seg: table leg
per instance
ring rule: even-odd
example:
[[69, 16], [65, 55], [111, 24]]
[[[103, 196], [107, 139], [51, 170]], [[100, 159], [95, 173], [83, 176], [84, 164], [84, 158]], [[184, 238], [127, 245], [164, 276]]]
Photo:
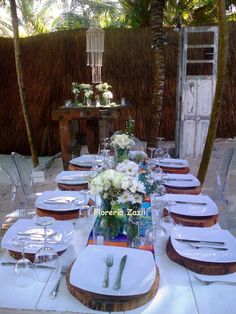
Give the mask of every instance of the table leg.
[[70, 161], [72, 157], [72, 153], [70, 150], [71, 136], [70, 129], [70, 125], [68, 120], [60, 120], [59, 123], [60, 141], [61, 145], [61, 149], [63, 165], [64, 170], [66, 170], [68, 169], [69, 159]]
[[99, 137], [98, 134], [98, 127], [97, 120], [90, 119], [92, 120], [86, 120], [86, 141], [89, 153], [92, 154], [97, 154], [98, 152]]
[[112, 114], [109, 112], [104, 112], [99, 120], [99, 137], [100, 143], [102, 143], [104, 139], [110, 137], [110, 131], [113, 132], [114, 132], [114, 122], [116, 115]]

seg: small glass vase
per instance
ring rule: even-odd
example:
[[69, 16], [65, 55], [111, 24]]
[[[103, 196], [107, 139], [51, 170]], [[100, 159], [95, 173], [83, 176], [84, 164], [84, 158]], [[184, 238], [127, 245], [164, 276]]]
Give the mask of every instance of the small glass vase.
[[127, 232], [128, 246], [132, 246], [133, 241], [139, 237], [140, 220], [139, 217], [132, 216], [128, 216], [127, 227]]
[[80, 95], [75, 95], [75, 102], [76, 106], [80, 107], [83, 106], [83, 100], [82, 102], [81, 97], [78, 96]]
[[86, 98], [86, 105], [87, 107], [91, 107], [92, 105], [92, 100], [90, 98]]
[[115, 147], [115, 152], [114, 150], [115, 156], [115, 163], [117, 164], [123, 162], [125, 160], [129, 159], [129, 149], [125, 148], [123, 149], [119, 147]]
[[128, 206], [127, 219], [127, 232], [128, 246], [132, 247], [136, 247], [136, 243], [140, 242], [140, 232], [141, 216], [138, 214], [141, 206], [138, 202], [137, 204], [132, 204], [132, 206]]
[[95, 229], [95, 233], [104, 232], [104, 240], [105, 242], [111, 240], [113, 240], [118, 237], [119, 234], [122, 234], [126, 223], [125, 215], [119, 205], [113, 205], [111, 206], [110, 200], [106, 199], [102, 199], [101, 210], [101, 211], [96, 224], [97, 232]]

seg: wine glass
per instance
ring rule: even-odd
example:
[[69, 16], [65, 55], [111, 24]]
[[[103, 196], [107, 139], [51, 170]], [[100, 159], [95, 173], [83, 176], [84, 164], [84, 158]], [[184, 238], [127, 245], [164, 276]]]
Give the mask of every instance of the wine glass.
[[100, 155], [97, 155], [95, 156], [94, 165], [91, 170], [94, 171], [96, 171], [98, 174], [99, 170], [100, 172], [104, 163], [104, 156]]
[[156, 149], [156, 147], [147, 147], [147, 151], [151, 152], [149, 154], [149, 155], [151, 159], [154, 157], [154, 152]]
[[109, 157], [110, 155], [109, 142], [109, 138], [103, 138], [103, 142], [99, 145], [99, 154], [105, 157]]
[[168, 238], [168, 233], [166, 229], [161, 225], [157, 224], [148, 229], [147, 228], [145, 240], [146, 238], [146, 244], [151, 245], [154, 247], [155, 251], [155, 255], [160, 256], [164, 255], [166, 250], [166, 246]]
[[94, 205], [91, 205], [90, 202], [90, 198], [91, 194], [89, 190], [81, 190], [80, 192], [82, 195], [83, 200], [84, 200], [83, 204], [79, 209], [79, 218], [87, 218], [94, 213]]
[[44, 282], [53, 280], [58, 276], [59, 262], [58, 255], [54, 248], [50, 246], [49, 247], [47, 232], [48, 234], [48, 226], [52, 225], [53, 224], [55, 220], [53, 217], [49, 217], [45, 216], [44, 217], [40, 217], [36, 215], [33, 220], [36, 225], [43, 227], [44, 233], [44, 241], [43, 245], [35, 254], [34, 263], [36, 268], [36, 270], [38, 265], [42, 266], [42, 265], [46, 267], [44, 268], [40, 267], [40, 272], [39, 270], [37, 274], [38, 276], [38, 280]]
[[161, 148], [161, 144], [164, 139], [163, 137], [157, 137], [157, 148]]
[[33, 263], [28, 259], [25, 256], [25, 247], [27, 243], [28, 238], [23, 236], [17, 236], [13, 241], [14, 245], [22, 247], [21, 248], [21, 257], [17, 262], [14, 269], [15, 275], [15, 285], [18, 287], [25, 287], [29, 286], [33, 284], [35, 280], [35, 271]]
[[[145, 243], [145, 238], [143, 238], [140, 234], [140, 223], [141, 225], [140, 219], [134, 216], [135, 217], [129, 217], [128, 233], [128, 237], [132, 238], [131, 239], [130, 247], [134, 248], [140, 249], [144, 247]], [[135, 235], [134, 237], [132, 236]]]
[[169, 148], [170, 147], [166, 146], [163, 148], [165, 151], [165, 153], [163, 157], [164, 158], [168, 159], [172, 157], [170, 156], [169, 152]]
[[164, 184], [164, 183], [163, 179], [159, 179], [161, 180], [158, 180], [157, 191], [157, 193], [161, 196], [166, 194], [167, 193], [166, 188]]
[[154, 171], [157, 173], [158, 173], [162, 174], [163, 172], [163, 170], [161, 168], [160, 163], [163, 158], [164, 158], [165, 152], [162, 148], [157, 148], [154, 153], [154, 158], [157, 159], [158, 164], [158, 168]]
[[172, 230], [176, 225], [176, 223], [174, 219], [172, 218], [170, 213], [171, 211], [171, 202], [167, 202], [165, 208], [165, 212], [163, 213], [162, 220], [161, 222], [163, 226], [164, 226], [167, 231], [168, 235], [170, 235]]
[[156, 254], [156, 255], [160, 256], [165, 254], [165, 250], [168, 237], [168, 232], [165, 227], [163, 223], [163, 212], [166, 207], [168, 203], [165, 201], [160, 199], [160, 197], [159, 193], [153, 193], [151, 196], [151, 206], [152, 218], [153, 226], [146, 231], [146, 239], [147, 243], [152, 244], [154, 247]]
[[151, 207], [152, 219], [153, 225], [161, 225], [161, 223], [163, 216], [163, 212], [166, 207], [168, 203], [167, 202], [160, 199], [160, 195], [157, 191], [156, 193], [151, 194]]

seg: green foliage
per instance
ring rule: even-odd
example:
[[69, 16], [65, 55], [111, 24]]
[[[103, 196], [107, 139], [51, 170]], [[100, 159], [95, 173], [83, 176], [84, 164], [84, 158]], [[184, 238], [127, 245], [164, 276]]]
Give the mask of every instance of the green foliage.
[[136, 28], [145, 27], [150, 27], [151, 23], [151, 0], [134, 0], [136, 1], [128, 0], [120, 0], [120, 5], [121, 3], [123, 13], [125, 17], [125, 22], [128, 27]]
[[53, 27], [53, 30], [64, 30], [82, 28], [88, 28], [90, 24], [89, 19], [88, 17], [78, 15], [78, 14], [71, 12], [67, 12], [69, 13], [64, 13], [62, 14], [54, 20], [52, 27]]
[[125, 133], [130, 136], [134, 136], [134, 133], [135, 121], [130, 115], [128, 119], [126, 122], [126, 124]]
[[[98, 21], [101, 27], [106, 28], [111, 28], [128, 27], [137, 28], [150, 27], [151, 23], [151, 4], [153, 0], [118, 0], [114, 2], [107, 0], [16, 0], [18, 9], [19, 24], [21, 36], [29, 36], [56, 30], [63, 30], [89, 27], [91, 20]], [[216, 4], [216, 0], [166, 0], [163, 21], [165, 26], [170, 26], [179, 27], [185, 25], [207, 25], [217, 23]], [[12, 29], [9, 11], [9, 0], [4, 1], [0, 0], [0, 6], [5, 2], [5, 11], [8, 15], [1, 15], [0, 20], [0, 36], [6, 36], [12, 35]], [[235, 8], [236, 4], [236, 0], [227, 0], [226, 5], [228, 21], [235, 21], [236, 17]], [[56, 7], [61, 10], [56, 17], [54, 13]]]
[[72, 0], [70, 7], [67, 0], [63, 1], [63, 9], [64, 13], [58, 17], [54, 23], [54, 27], [56, 30], [61, 29], [74, 29], [80, 27], [88, 28], [90, 24], [90, 21], [94, 22], [98, 22], [102, 27], [119, 27], [123, 26], [124, 22], [116, 5], [108, 1], [96, 0]]

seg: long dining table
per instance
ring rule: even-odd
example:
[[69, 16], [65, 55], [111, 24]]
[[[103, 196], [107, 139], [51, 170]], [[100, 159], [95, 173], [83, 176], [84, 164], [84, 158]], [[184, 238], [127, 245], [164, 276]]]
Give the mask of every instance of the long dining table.
[[[133, 310], [118, 312], [106, 312], [93, 310], [84, 305], [70, 293], [67, 287], [65, 275], [62, 279], [57, 297], [54, 299], [49, 298], [49, 295], [55, 285], [56, 280], [52, 281], [42, 282], [36, 280], [32, 286], [21, 288], [16, 286], [14, 282], [14, 271], [13, 266], [3, 266], [1, 262], [14, 262], [15, 260], [10, 256], [8, 251], [3, 249], [0, 252], [0, 314], [15, 314], [39, 312], [46, 314], [52, 313], [59, 313], [64, 314], [75, 313], [86, 314], [99, 313], [156, 314], [218, 314], [225, 313], [236, 314], [235, 298], [236, 288], [236, 283], [233, 285], [221, 283], [213, 283], [209, 285], [200, 282], [194, 276], [194, 272], [172, 261], [166, 253], [160, 254], [154, 245], [154, 258], [160, 274], [160, 281], [156, 296], [144, 305]], [[74, 232], [72, 240], [66, 251], [59, 257], [60, 269], [64, 265], [70, 265], [80, 255], [87, 245], [89, 237], [94, 225], [96, 217], [95, 214], [74, 220]], [[215, 229], [221, 229], [218, 223], [206, 228]], [[235, 283], [236, 281], [235, 274], [231, 274], [234, 278]], [[94, 268], [96, 268], [96, 261], [94, 261]], [[145, 263], [140, 266], [145, 267]]]
[[[203, 284], [193, 277], [193, 273], [184, 267], [171, 261], [166, 254], [160, 256], [155, 252], [155, 261], [160, 273], [160, 281], [158, 290], [156, 296], [146, 304], [136, 309], [118, 313], [136, 314], [140, 313], [147, 314], [156, 314], [160, 313], [171, 314], [207, 314], [236, 313], [235, 298], [236, 286], [219, 283], [208, 285]], [[32, 286], [25, 288], [16, 287], [14, 284], [14, 272], [12, 266], [4, 266], [0, 265], [0, 314], [21, 313], [30, 313], [40, 311], [45, 314], [50, 313], [76, 313], [90, 314], [95, 313], [107, 313], [109, 312], [96, 311], [84, 306], [81, 302], [71, 295], [67, 288], [65, 276], [62, 279], [59, 290], [58, 296], [54, 299], [49, 299], [49, 294], [56, 283], [53, 281], [44, 283], [36, 281]], [[72, 242], [64, 254], [60, 256], [60, 265], [70, 265], [86, 246], [89, 235], [93, 227], [95, 218], [92, 214], [91, 216], [78, 219], [74, 226], [74, 234]], [[14, 261], [9, 255], [7, 251], [2, 251], [0, 261]], [[213, 228], [220, 228], [217, 223]]]

